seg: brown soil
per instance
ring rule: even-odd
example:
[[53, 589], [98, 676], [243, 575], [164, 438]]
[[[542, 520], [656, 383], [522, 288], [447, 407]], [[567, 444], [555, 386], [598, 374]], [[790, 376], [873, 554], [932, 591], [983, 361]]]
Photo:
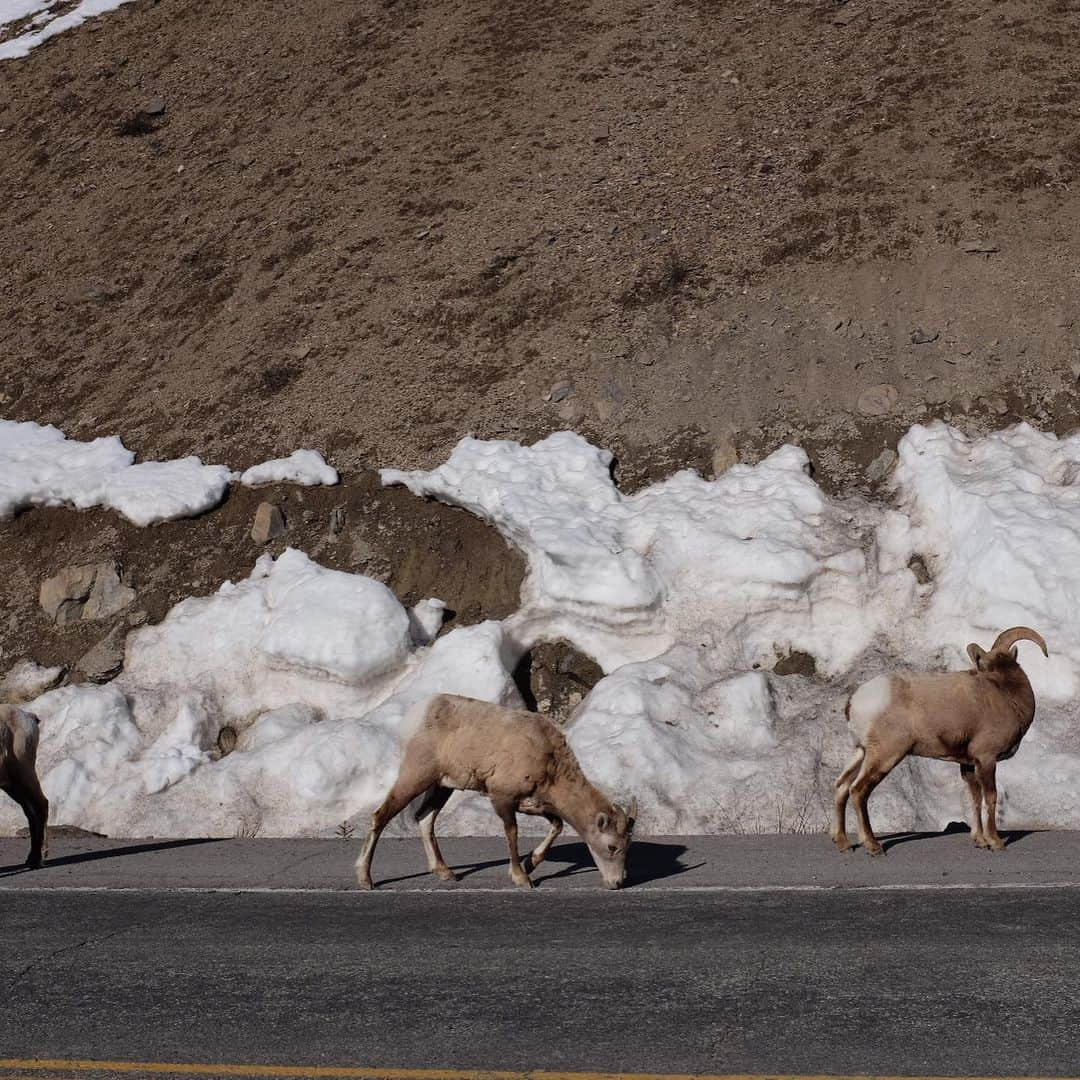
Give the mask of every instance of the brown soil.
[[[403, 489], [382, 489], [373, 474], [364, 474], [351, 484], [327, 488], [270, 487], [258, 489], [235, 488], [221, 508], [196, 519], [138, 529], [114, 513], [43, 509], [25, 513], [0, 528], [4, 572], [0, 584], [0, 672], [26, 655], [42, 664], [72, 666], [114, 626], [128, 627], [144, 621], [158, 622], [173, 605], [188, 596], [212, 594], [223, 581], [246, 578], [261, 552], [279, 554], [287, 546], [296, 546], [327, 567], [367, 574], [386, 583], [407, 606], [432, 595], [448, 604], [447, 626], [505, 617], [516, 608], [524, 564], [493, 530], [466, 512], [414, 498]], [[128, 610], [108, 620], [80, 621], [61, 627], [53, 624], [38, 605], [40, 582], [61, 568], [115, 558], [138, 597]], [[286, 516], [288, 533], [264, 546], [254, 543], [250, 534], [256, 508], [262, 500], [277, 502]], [[331, 516], [345, 510], [340, 531], [331, 531]]]
[[[574, 7], [548, 0], [384, 0], [380, 2], [138, 0], [0, 68], [0, 415], [56, 423], [78, 438], [116, 432], [144, 457], [198, 454], [237, 467], [301, 446], [318, 446], [350, 479], [346, 494], [303, 494], [319, 521], [289, 537], [323, 559], [359, 568], [350, 543], [324, 544], [326, 508], [344, 496], [382, 574], [404, 593], [433, 592], [471, 617], [505, 610], [521, 568], [481, 526], [398, 493], [375, 493], [368, 467], [434, 465], [467, 433], [527, 439], [570, 426], [617, 452], [619, 481], [632, 488], [687, 464], [707, 469], [716, 440], [730, 434], [750, 461], [786, 440], [804, 444], [830, 490], [865, 487], [864, 467], [913, 421], [938, 416], [978, 431], [1024, 417], [1060, 431], [1077, 426], [1080, 121], [1080, 4], [1075, 0], [758, 0], [736, 5], [710, 0], [594, 0]], [[245, 534], [256, 497], [237, 492], [218, 514], [141, 533], [111, 516], [36, 512], [0, 529], [3, 604], [21, 633], [43, 574], [108, 551], [153, 583], [139, 600], [156, 619], [171, 600], [247, 571], [254, 551]], [[858, 395], [879, 382], [897, 386], [900, 401], [886, 417], [861, 416]], [[562, 379], [573, 391], [559, 402], [544, 397]], [[45, 634], [42, 659], [64, 651]]]

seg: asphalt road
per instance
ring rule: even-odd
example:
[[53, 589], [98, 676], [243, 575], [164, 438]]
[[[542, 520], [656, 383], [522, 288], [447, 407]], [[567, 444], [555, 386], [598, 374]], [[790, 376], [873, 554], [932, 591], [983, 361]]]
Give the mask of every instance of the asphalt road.
[[[684, 841], [664, 876], [619, 893], [605, 892], [571, 857], [552, 865], [557, 876], [532, 892], [447, 886], [427, 891], [295, 891], [293, 885], [257, 892], [242, 884], [156, 888], [130, 881], [118, 888], [14, 874], [0, 880], [0, 1058], [364, 1066], [374, 1069], [478, 1069], [594, 1072], [915, 1075], [1080, 1075], [1080, 860], [1044, 867], [1049, 852], [1078, 854], [1075, 834], [1038, 834], [1019, 839], [1011, 851], [973, 864], [1018, 879], [1029, 862], [1034, 881], [966, 881], [962, 866], [944, 888], [922, 881], [770, 885], [770, 860], [802, 844], [808, 866], [818, 862], [817, 838], [740, 838]], [[734, 886], [682, 883], [703, 869], [669, 872], [698, 854], [738, 849], [760, 872]], [[945, 837], [895, 848], [923, 850], [924, 862], [967, 858], [967, 837]], [[94, 859], [55, 865], [53, 871], [116, 867], [139, 854], [105, 856], [100, 841]], [[447, 842], [448, 856], [467, 843], [492, 855], [478, 873], [503, 874], [490, 841]], [[876, 873], [885, 862], [836, 858], [842, 873]], [[411, 841], [388, 849], [385, 868], [415, 861]], [[341, 846], [322, 842], [306, 860], [340, 859]], [[176, 863], [216, 848], [209, 844], [170, 849]], [[15, 848], [0, 843], [0, 868]]]

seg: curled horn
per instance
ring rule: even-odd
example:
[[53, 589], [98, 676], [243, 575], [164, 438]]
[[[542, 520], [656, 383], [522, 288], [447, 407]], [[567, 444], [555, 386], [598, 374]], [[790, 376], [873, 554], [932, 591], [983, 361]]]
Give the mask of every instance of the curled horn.
[[1030, 640], [1040, 648], [1044, 655], [1048, 657], [1048, 652], [1046, 644], [1042, 636], [1032, 629], [1020, 626], [1008, 629], [999, 634], [992, 647], [991, 653], [1005, 652], [1020, 640]]
[[627, 817], [632, 821], [636, 820], [638, 809], [638, 802], [636, 797], [633, 797], [630, 802], [627, 811]]

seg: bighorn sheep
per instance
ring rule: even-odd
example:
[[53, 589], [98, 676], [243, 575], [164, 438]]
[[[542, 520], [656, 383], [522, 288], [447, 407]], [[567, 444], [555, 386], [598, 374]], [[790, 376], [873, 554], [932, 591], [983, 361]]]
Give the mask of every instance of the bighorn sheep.
[[[430, 871], [443, 880], [456, 880], [456, 875], [444, 861], [434, 834], [435, 819], [455, 789], [486, 793], [504, 825], [510, 852], [510, 877], [514, 883], [531, 889], [529, 871], [541, 863], [567, 820], [585, 841], [608, 888], [615, 889], [624, 884], [626, 859], [634, 822], [634, 808], [626, 811], [606, 799], [587, 779], [558, 726], [545, 716], [455, 695], [438, 695], [427, 705], [419, 726], [407, 743], [397, 779], [385, 800], [373, 813], [370, 832], [355, 866], [360, 887], [372, 889], [371, 862], [377, 841], [385, 826], [417, 796], [426, 793], [416, 811]], [[522, 866], [518, 851], [516, 813], [544, 816], [552, 828]]]
[[[849, 793], [855, 806], [861, 843], [871, 856], [884, 852], [873, 832], [866, 807], [869, 795], [885, 776], [908, 755], [958, 762], [974, 808], [974, 841], [977, 846], [997, 850], [1005, 848], [996, 824], [996, 764], [1013, 756], [1034, 718], [1035, 698], [1029, 681], [1017, 661], [1016, 641], [1031, 640], [1048, 656], [1046, 643], [1038, 633], [1023, 626], [1002, 631], [988, 653], [975, 643], [966, 648], [975, 669], [961, 672], [882, 675], [860, 686], [847, 702], [846, 715], [857, 746], [856, 754], [834, 784], [835, 798], [832, 838], [841, 852], [850, 849], [844, 817]], [[985, 798], [986, 824], [984, 833], [981, 808]]]
[[26, 865], [33, 869], [41, 867], [48, 851], [47, 825], [49, 804], [40, 786], [35, 768], [39, 734], [39, 722], [35, 715], [11, 705], [0, 705], [0, 788], [21, 806], [29, 825], [31, 846]]

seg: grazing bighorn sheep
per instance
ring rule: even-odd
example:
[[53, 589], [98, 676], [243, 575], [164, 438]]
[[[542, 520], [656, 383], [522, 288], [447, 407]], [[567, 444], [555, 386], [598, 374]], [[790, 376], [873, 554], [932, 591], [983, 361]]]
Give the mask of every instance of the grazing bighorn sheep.
[[[455, 789], [486, 793], [504, 825], [510, 852], [510, 877], [514, 883], [531, 889], [530, 871], [541, 863], [567, 820], [585, 841], [608, 888], [617, 889], [624, 883], [626, 859], [634, 822], [634, 807], [627, 811], [610, 802], [586, 778], [558, 725], [543, 715], [454, 695], [437, 695], [428, 705], [418, 728], [406, 745], [398, 777], [386, 798], [372, 815], [371, 829], [355, 866], [360, 887], [372, 889], [371, 862], [377, 841], [385, 826], [417, 796], [426, 793], [416, 812], [430, 870], [442, 880], [456, 880], [456, 875], [444, 861], [434, 834], [435, 819]], [[517, 851], [516, 812], [546, 817], [552, 828], [527, 859], [528, 871], [522, 864]]]
[[21, 806], [29, 825], [31, 846], [26, 865], [33, 869], [41, 867], [48, 851], [47, 825], [49, 804], [40, 786], [35, 768], [39, 734], [39, 722], [35, 715], [11, 705], [0, 705], [0, 788]]
[[[1023, 626], [1002, 631], [988, 653], [975, 643], [966, 648], [975, 669], [961, 672], [882, 675], [860, 686], [847, 702], [846, 715], [857, 746], [856, 755], [835, 782], [833, 840], [842, 852], [850, 847], [844, 819], [849, 793], [856, 809], [860, 842], [871, 856], [884, 852], [873, 832], [866, 807], [869, 795], [885, 776], [908, 755], [958, 762], [974, 808], [974, 844], [1000, 851], [1005, 845], [997, 830], [996, 764], [1013, 756], [1034, 718], [1035, 698], [1029, 681], [1017, 661], [1016, 641], [1031, 640], [1048, 656], [1045, 640], [1036, 632]], [[982, 801], [986, 803], [986, 828], [983, 832]]]

